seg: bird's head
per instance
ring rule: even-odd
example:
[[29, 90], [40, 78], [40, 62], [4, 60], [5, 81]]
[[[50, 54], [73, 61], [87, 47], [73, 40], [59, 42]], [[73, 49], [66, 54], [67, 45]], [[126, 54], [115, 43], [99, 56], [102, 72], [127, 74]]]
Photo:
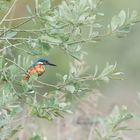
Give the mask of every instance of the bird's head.
[[38, 59], [36, 62], [36, 64], [41, 64], [47, 66], [48, 65], [52, 66], [56, 66], [56, 65], [51, 63], [46, 59]]

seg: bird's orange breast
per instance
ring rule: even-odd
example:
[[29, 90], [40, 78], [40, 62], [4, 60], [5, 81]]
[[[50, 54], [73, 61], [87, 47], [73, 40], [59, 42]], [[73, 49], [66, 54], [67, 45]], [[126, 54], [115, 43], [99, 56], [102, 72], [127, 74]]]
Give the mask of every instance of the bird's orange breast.
[[41, 76], [45, 71], [45, 66], [41, 64], [39, 64], [31, 67], [27, 70], [27, 74], [25, 74], [24, 79], [25, 80], [29, 80], [30, 76], [36, 74], [39, 76]]

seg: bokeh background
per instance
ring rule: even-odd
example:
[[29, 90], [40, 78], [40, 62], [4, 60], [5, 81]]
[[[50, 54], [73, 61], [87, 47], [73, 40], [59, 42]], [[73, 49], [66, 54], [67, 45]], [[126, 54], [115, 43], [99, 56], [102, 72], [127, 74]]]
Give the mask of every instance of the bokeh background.
[[[140, 107], [137, 102], [138, 102], [137, 95], [140, 91], [140, 24], [138, 23], [132, 28], [130, 33], [126, 37], [119, 39], [116, 37], [108, 37], [103, 39], [102, 41], [84, 48], [89, 54], [85, 57], [86, 62], [91, 66], [91, 70], [93, 70], [96, 64], [101, 68], [103, 68], [107, 62], [114, 64], [116, 61], [119, 69], [125, 73], [123, 81], [112, 81], [111, 83], [102, 85], [102, 84], [95, 88], [99, 94], [95, 95], [91, 94], [87, 99], [83, 99], [76, 109], [72, 115], [66, 115], [64, 119], [57, 118], [53, 123], [45, 121], [46, 120], [36, 119], [31, 120], [29, 119], [23, 120], [23, 124], [25, 125], [25, 129], [20, 133], [21, 139], [26, 140], [28, 135], [33, 131], [41, 132], [48, 140], [88, 140], [92, 126], [92, 125], [87, 123], [86, 119], [93, 116], [98, 113], [105, 117], [111, 111], [114, 105], [126, 105], [130, 111], [140, 114]], [[119, 11], [123, 9], [126, 11], [130, 8], [130, 11], [135, 10], [140, 14], [140, 0], [104, 0], [104, 1], [100, 8], [105, 15], [106, 23], [110, 22], [112, 16], [119, 13]], [[60, 50], [52, 49], [48, 57], [48, 58], [60, 66], [56, 69], [48, 69], [47, 81], [51, 81], [55, 80], [55, 72], [63, 73], [67, 72], [68, 68], [68, 61], [69, 57], [64, 54]], [[33, 0], [19, 0], [14, 11], [10, 15], [14, 17], [24, 16], [27, 15], [25, 5], [28, 4], [32, 4]], [[140, 133], [136, 131], [127, 134], [127, 140], [140, 140]], [[130, 124], [131, 128], [140, 128], [140, 122], [131, 122]], [[60, 1], [55, 0], [56, 4], [60, 4]], [[28, 24], [31, 28], [33, 27], [32, 23]], [[41, 80], [43, 80], [47, 77], [41, 77]]]

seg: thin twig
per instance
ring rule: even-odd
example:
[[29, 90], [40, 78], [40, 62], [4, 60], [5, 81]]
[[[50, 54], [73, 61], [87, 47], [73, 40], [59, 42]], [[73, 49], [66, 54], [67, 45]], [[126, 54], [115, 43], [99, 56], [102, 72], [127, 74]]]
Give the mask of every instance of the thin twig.
[[[12, 63], [20, 69], [27, 74], [28, 74], [26, 70], [23, 70], [25, 69], [20, 66], [15, 62], [7, 58], [2, 57], [4, 58], [4, 59]], [[1, 57], [1, 56], [0, 55], [0, 57]]]
[[[45, 28], [35, 29], [14, 29], [8, 28], [7, 30], [18, 32], [42, 32], [47, 30]], [[0, 31], [4, 31], [6, 29], [4, 28], [0, 28]]]
[[[0, 49], [0, 52], [3, 52], [5, 50], [9, 48], [13, 47], [10, 45], [3, 48], [2, 49]], [[19, 43], [15, 45], [18, 45]], [[22, 44], [20, 43], [20, 44]]]
[[35, 41], [39, 39], [27, 38], [17, 38], [19, 37], [15, 38], [17, 37], [13, 38], [2, 37], [1, 39], [0, 37], [0, 40], [23, 40], [27, 41], [34, 40]]
[[76, 41], [70, 42], [68, 42], [67, 45], [71, 45], [75, 44], [84, 43], [91, 40], [92, 39], [85, 39]]
[[9, 22], [14, 21], [23, 20], [31, 18], [34, 18], [36, 16], [30, 16], [28, 17], [22, 17], [10, 19], [5, 19], [4, 22]]
[[58, 89], [60, 88], [60, 87], [50, 84], [42, 82], [38, 80], [34, 80], [37, 82], [43, 85], [44, 85]]
[[[27, 54], [34, 55], [34, 54], [29, 51], [26, 51], [26, 50], [22, 48], [16, 47], [16, 45], [15, 45], [10, 42], [8, 41], [10, 40], [6, 40], [8, 44], [12, 45], [10, 46], [15, 48], [21, 50], [27, 53]], [[18, 44], [23, 44], [24, 42], [20, 43]]]
[[90, 131], [88, 136], [88, 140], [94, 140], [93, 137], [94, 128], [94, 124], [93, 124], [90, 129]]
[[38, 17], [39, 15], [39, 6], [38, 8], [39, 5], [38, 0], [35, 0], [35, 12]]
[[[0, 33], [0, 37], [1, 37], [6, 33], [12, 29], [18, 28], [19, 27], [23, 25], [31, 20], [32, 20], [33, 16], [32, 18], [30, 18], [27, 20], [11, 28], [5, 31], [1, 34]], [[34, 16], [34, 18], [35, 18], [35, 17]]]

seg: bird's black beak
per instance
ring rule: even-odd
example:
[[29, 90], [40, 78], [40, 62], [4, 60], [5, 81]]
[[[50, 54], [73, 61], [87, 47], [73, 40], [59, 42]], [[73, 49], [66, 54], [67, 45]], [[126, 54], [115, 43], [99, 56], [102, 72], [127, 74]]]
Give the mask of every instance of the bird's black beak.
[[56, 65], [48, 62], [47, 64], [51, 66], [56, 66]]

